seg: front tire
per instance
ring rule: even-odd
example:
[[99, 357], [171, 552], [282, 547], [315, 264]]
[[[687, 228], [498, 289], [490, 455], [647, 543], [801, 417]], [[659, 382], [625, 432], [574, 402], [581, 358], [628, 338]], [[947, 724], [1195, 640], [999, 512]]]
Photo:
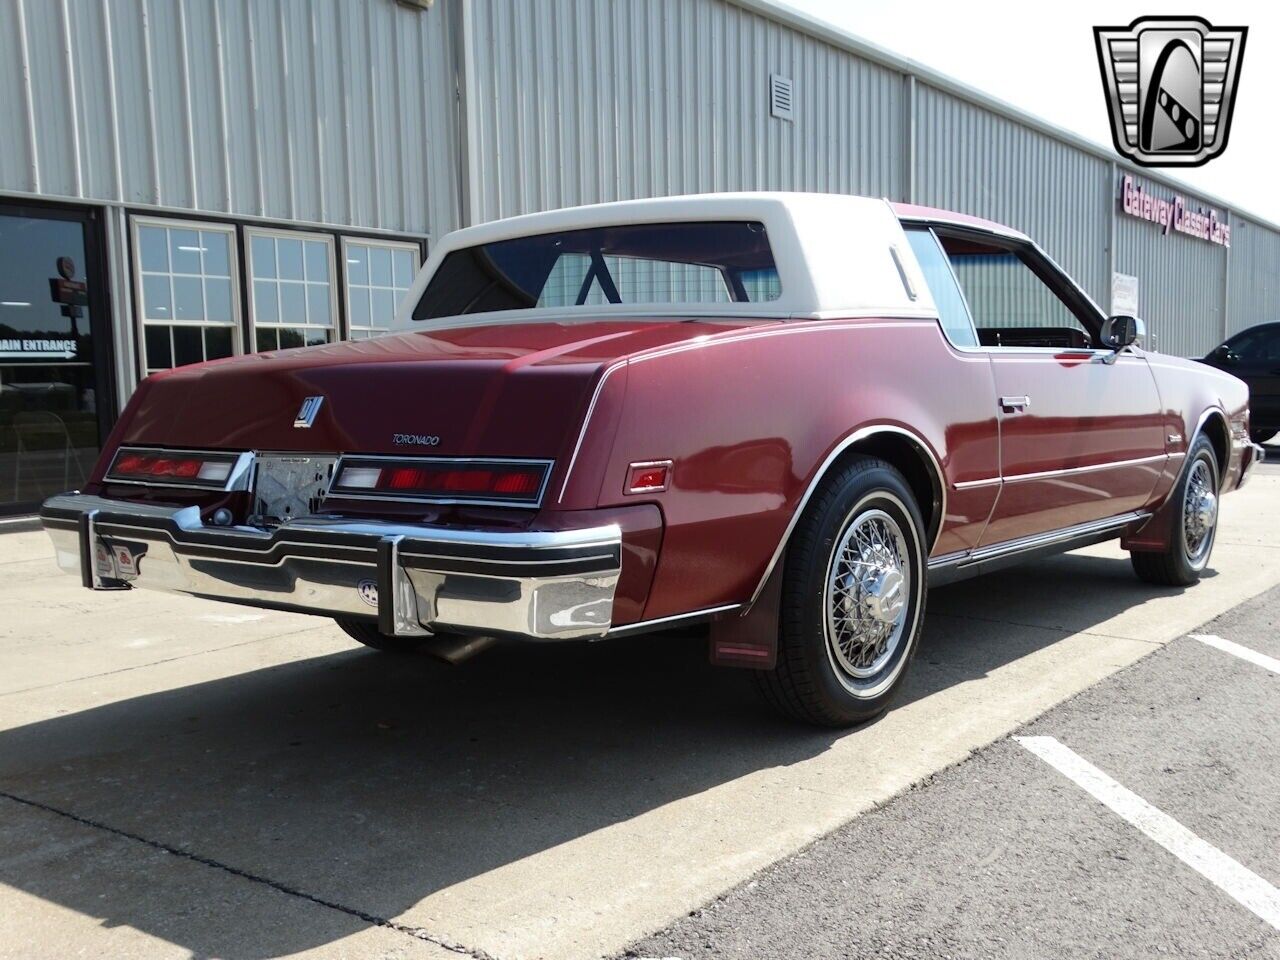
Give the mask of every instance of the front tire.
[[870, 719], [885, 711], [900, 688], [921, 633], [927, 588], [923, 519], [909, 486], [897, 469], [877, 458], [858, 457], [824, 480], [795, 529], [788, 547], [783, 575], [777, 666], [755, 674], [763, 697], [785, 715], [816, 725], [844, 728]]
[[425, 636], [391, 636], [380, 633], [375, 624], [361, 620], [336, 619], [336, 623], [348, 636], [371, 648], [384, 652], [398, 654], [407, 654], [419, 651], [430, 638]]
[[1255, 443], [1260, 445], [1266, 443], [1276, 436], [1276, 431], [1265, 429], [1250, 430], [1250, 439]]
[[1188, 586], [1198, 581], [1209, 560], [1216, 536], [1218, 514], [1219, 468], [1213, 446], [1207, 437], [1201, 435], [1194, 443], [1188, 455], [1186, 467], [1171, 496], [1181, 507], [1172, 521], [1169, 545], [1163, 552], [1131, 552], [1131, 561], [1136, 574], [1144, 581], [1161, 586]]

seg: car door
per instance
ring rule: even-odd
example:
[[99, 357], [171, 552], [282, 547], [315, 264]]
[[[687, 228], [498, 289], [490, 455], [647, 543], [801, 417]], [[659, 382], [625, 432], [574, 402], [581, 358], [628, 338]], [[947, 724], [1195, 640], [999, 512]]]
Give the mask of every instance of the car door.
[[1164, 464], [1166, 438], [1155, 379], [1140, 349], [1127, 349], [1118, 354], [1093, 346], [1102, 317], [1085, 296], [1031, 245], [973, 231], [938, 230], [938, 234], [967, 301], [981, 348], [990, 356], [1000, 428], [999, 494], [979, 546], [1003, 543], [1124, 514], [1146, 505]]

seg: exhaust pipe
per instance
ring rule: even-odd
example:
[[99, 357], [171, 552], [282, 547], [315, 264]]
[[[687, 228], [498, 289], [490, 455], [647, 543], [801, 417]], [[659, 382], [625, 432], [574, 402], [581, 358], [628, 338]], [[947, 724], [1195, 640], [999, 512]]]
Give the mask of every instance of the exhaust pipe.
[[489, 649], [498, 643], [498, 638], [486, 635], [473, 636], [454, 634], [450, 635], [437, 635], [426, 639], [420, 650], [452, 665], [457, 665]]

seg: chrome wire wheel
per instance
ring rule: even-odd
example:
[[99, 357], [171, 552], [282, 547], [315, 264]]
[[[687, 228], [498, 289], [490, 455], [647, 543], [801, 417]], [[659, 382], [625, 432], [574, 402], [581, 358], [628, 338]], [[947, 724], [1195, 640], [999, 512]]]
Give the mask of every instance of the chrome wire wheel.
[[874, 696], [893, 681], [904, 658], [894, 659], [904, 641], [913, 585], [912, 563], [906, 537], [897, 519], [885, 510], [875, 508], [853, 513], [832, 552], [827, 568], [824, 623], [829, 657], [843, 686], [860, 697]]
[[1183, 508], [1183, 544], [1187, 558], [1193, 568], [1199, 569], [1206, 563], [1214, 541], [1218, 512], [1218, 502], [1214, 472], [1208, 459], [1199, 459], [1192, 465], [1185, 489]]

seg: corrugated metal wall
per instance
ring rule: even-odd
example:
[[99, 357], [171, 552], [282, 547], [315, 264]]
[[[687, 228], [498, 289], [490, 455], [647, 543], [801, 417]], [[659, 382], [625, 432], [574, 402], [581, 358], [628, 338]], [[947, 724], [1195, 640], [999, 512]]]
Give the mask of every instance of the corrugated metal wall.
[[[1202, 355], [1223, 339], [1223, 318], [1227, 255], [1224, 247], [1170, 229], [1166, 235], [1161, 225], [1126, 215], [1120, 210], [1120, 182], [1110, 196], [1116, 219], [1116, 270], [1139, 278], [1139, 313], [1146, 322], [1151, 345], [1161, 352], [1186, 356]], [[1165, 199], [1173, 195], [1169, 188], [1136, 175], [1133, 182]], [[1191, 194], [1182, 193], [1191, 205], [1212, 206]]]
[[1265, 226], [1237, 217], [1232, 217], [1232, 247], [1229, 255], [1228, 336], [1255, 324], [1280, 320], [1280, 234]]
[[1108, 228], [1109, 164], [1038, 132], [922, 83], [916, 87], [915, 123], [917, 148], [914, 176], [916, 202], [989, 218], [1019, 229], [1035, 239], [1105, 310], [1109, 299]]
[[0, 9], [0, 190], [415, 233], [442, 233], [458, 223], [457, 150], [449, 2], [422, 12], [387, 0], [2, 0]]
[[[474, 221], [569, 205], [638, 197], [712, 191], [786, 189], [902, 196], [904, 184], [904, 76], [851, 56], [826, 43], [719, 0], [683, 0], [677, 3], [540, 0], [536, 3], [475, 0], [467, 40], [473, 71], [468, 88], [475, 128], [471, 145], [485, 174], [471, 185]], [[768, 85], [771, 72], [792, 78], [799, 106], [793, 123], [769, 116]]]

